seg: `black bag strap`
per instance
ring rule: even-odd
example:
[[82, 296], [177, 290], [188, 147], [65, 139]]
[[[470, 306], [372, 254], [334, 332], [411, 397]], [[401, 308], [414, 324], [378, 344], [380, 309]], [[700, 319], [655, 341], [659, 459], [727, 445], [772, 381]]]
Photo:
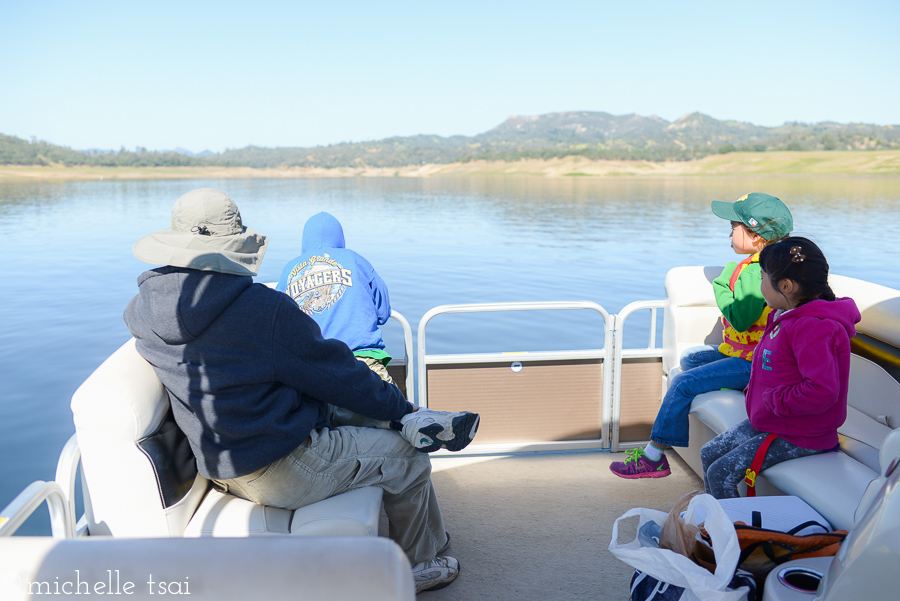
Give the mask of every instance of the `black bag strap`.
[[738, 562], [739, 566], [744, 563], [757, 548], [761, 549], [768, 559], [777, 565], [793, 560], [793, 551], [788, 552], [781, 557], [776, 557], [773, 547], [773, 541], [759, 541], [747, 546], [741, 553]]
[[817, 526], [823, 530], [823, 533], [828, 533], [832, 531], [829, 528], [817, 521], [813, 520], [809, 520], [793, 528], [786, 533], [794, 535], [808, 527]]
[[[825, 533], [831, 532], [830, 528], [815, 520], [809, 520], [787, 531], [787, 534], [794, 535], [808, 527], [818, 526]], [[751, 512], [751, 525], [755, 528], [762, 528], [762, 516], [761, 511], [755, 510]]]

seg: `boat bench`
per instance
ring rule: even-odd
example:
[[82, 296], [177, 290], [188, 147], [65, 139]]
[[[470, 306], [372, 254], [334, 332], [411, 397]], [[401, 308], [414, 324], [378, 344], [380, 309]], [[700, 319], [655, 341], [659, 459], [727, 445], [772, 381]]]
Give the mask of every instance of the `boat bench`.
[[[839, 431], [840, 451], [788, 461], [763, 471], [757, 479], [757, 494], [787, 494], [801, 497], [836, 527], [850, 529], [855, 521], [855, 514], [866, 491], [891, 462], [900, 454], [900, 402], [900, 291], [849, 277], [830, 275], [830, 283], [837, 296], [848, 296], [854, 299], [862, 315], [852, 346], [847, 419]], [[721, 267], [678, 267], [668, 272], [665, 283], [666, 294], [663, 334], [663, 369], [666, 381], [677, 373], [680, 355], [690, 347], [721, 342], [721, 315], [716, 305], [711, 281], [721, 273]], [[702, 477], [700, 448], [713, 437], [747, 418], [742, 391], [720, 390], [696, 396], [691, 406], [689, 447], [675, 449], [695, 472]]]
[[187, 440], [175, 424], [170, 411], [168, 396], [152, 367], [138, 353], [132, 338], [99, 366], [74, 394], [71, 403], [81, 459], [85, 511], [84, 520], [89, 535], [110, 535], [116, 537], [239, 537], [270, 534], [314, 536], [377, 536], [381, 510], [382, 490], [374, 487], [360, 488], [293, 511], [259, 505], [214, 489], [209, 481], [199, 474]]
[[51, 597], [110, 595], [116, 598], [151, 599], [175, 595], [196, 601], [221, 601], [259, 599], [326, 599], [330, 601], [414, 601], [415, 591], [409, 561], [398, 545], [389, 539], [370, 537], [252, 537], [223, 539], [201, 538], [132, 538], [84, 537], [80, 538], [24, 537], [3, 538], [0, 547], [0, 585], [4, 601], [23, 601]]

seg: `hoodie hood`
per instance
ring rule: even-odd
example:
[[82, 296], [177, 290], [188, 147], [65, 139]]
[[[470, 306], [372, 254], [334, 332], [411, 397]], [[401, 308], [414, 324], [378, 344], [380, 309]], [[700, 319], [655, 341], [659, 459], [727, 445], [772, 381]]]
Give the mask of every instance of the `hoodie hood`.
[[164, 267], [142, 273], [138, 279], [139, 293], [129, 303], [125, 311], [125, 321], [132, 333], [139, 338], [147, 338], [151, 333], [168, 344], [183, 344], [200, 336], [252, 283], [252, 277], [174, 267]]
[[853, 299], [848, 297], [842, 297], [833, 301], [817, 300], [812, 301], [778, 316], [779, 320], [803, 317], [809, 317], [832, 320], [840, 324], [845, 330], [850, 339], [856, 335], [855, 324], [861, 320], [860, 313]]
[[325, 211], [310, 217], [304, 226], [302, 244], [302, 253], [306, 254], [320, 248], [345, 248], [345, 239], [341, 224], [335, 217]]

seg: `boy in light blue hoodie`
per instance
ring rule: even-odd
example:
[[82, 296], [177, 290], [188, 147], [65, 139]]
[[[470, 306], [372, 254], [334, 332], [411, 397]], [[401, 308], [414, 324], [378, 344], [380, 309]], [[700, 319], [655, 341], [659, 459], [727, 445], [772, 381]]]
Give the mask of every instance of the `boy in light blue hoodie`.
[[[310, 217], [304, 226], [301, 253], [284, 267], [276, 289], [288, 294], [320, 327], [323, 337], [341, 340], [351, 349], [356, 357], [387, 382], [394, 383], [386, 368], [391, 358], [385, 350], [385, 346], [379, 327], [390, 319], [391, 309], [387, 286], [368, 261], [361, 255], [346, 247], [342, 226], [336, 218], [327, 212], [322, 212]], [[390, 423], [365, 417], [340, 407], [331, 406], [330, 419], [333, 426], [346, 425], [389, 429], [393, 427]], [[467, 412], [444, 414], [443, 420], [450, 418], [454, 428], [471, 432], [463, 446], [475, 435], [479, 421], [478, 414]], [[419, 417], [428, 420], [423, 412]]]
[[337, 339], [346, 343], [357, 357], [365, 362], [386, 381], [393, 383], [385, 368], [391, 358], [387, 353], [379, 327], [388, 321], [391, 311], [387, 286], [368, 261], [363, 256], [347, 248], [341, 224], [329, 213], [321, 212], [309, 219], [303, 228], [302, 254], [287, 263], [275, 288], [290, 295], [303, 311], [315, 320], [322, 332], [323, 337]]

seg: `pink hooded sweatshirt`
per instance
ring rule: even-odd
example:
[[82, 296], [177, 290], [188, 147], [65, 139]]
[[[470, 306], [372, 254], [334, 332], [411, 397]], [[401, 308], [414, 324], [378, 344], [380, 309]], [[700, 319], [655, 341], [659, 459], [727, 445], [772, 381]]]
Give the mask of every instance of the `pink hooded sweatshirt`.
[[765, 332], [753, 355], [751, 377], [745, 393], [745, 404], [750, 423], [757, 430], [778, 435], [794, 445], [809, 449], [832, 449], [838, 444], [837, 430], [846, 419], [850, 353], [850, 340], [856, 333], [854, 325], [862, 318], [852, 298], [839, 298], [834, 301], [815, 300], [787, 312], [771, 312]]

